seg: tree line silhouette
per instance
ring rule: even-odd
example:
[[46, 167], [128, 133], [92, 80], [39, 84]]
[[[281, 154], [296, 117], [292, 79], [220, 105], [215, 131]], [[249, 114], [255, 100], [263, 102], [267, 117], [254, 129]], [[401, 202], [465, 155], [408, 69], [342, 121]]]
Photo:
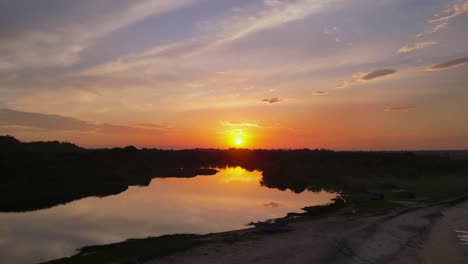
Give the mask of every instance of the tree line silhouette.
[[[212, 175], [217, 172], [216, 168], [240, 166], [248, 170], [261, 170], [263, 175], [261, 183], [265, 187], [296, 192], [326, 190], [340, 193], [356, 189], [352, 181], [359, 177], [366, 177], [380, 182], [387, 177], [420, 178], [430, 175], [445, 175], [449, 173], [461, 173], [468, 174], [468, 159], [455, 159], [446, 153], [432, 152], [339, 152], [321, 149], [280, 150], [218, 149], [165, 150], [157, 149], [138, 149], [132, 146], [108, 149], [85, 149], [72, 144], [59, 141], [23, 143], [10, 136], [0, 136], [0, 212], [15, 212], [42, 209], [90, 196], [102, 197], [122, 192], [132, 185], [147, 186], [154, 177], [194, 177], [198, 175]], [[460, 152], [465, 157], [466, 152]]]

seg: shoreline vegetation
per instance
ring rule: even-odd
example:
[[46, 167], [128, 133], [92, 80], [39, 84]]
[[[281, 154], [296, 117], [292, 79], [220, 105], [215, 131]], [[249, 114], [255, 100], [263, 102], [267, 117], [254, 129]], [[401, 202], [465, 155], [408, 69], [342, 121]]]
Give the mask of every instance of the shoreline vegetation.
[[[0, 182], [0, 212], [19, 212], [44, 209], [89, 196], [101, 197], [121, 193], [132, 185], [147, 186], [154, 177], [194, 177], [198, 175], [215, 175], [217, 170], [207, 168], [240, 166], [248, 170], [262, 170], [261, 184], [266, 187], [295, 192], [311, 191], [316, 192], [324, 190], [341, 194], [331, 205], [305, 207], [303, 213], [291, 213], [275, 221], [283, 221], [295, 224], [319, 222], [323, 219], [336, 217], [346, 219], [368, 219], [419, 208], [430, 207], [453, 198], [467, 195], [468, 185], [468, 151], [383, 151], [373, 152], [317, 150], [304, 149], [298, 150], [259, 150], [237, 149], [220, 150], [214, 149], [176, 150], [140, 149], [133, 147], [107, 149], [85, 149], [69, 143], [57, 142], [43, 142], [23, 143], [10, 136], [0, 136]], [[177, 234], [143, 239], [131, 239], [124, 242], [106, 245], [84, 247], [74, 256], [53, 261], [47, 263], [140, 263], [211, 244], [222, 243], [232, 244], [245, 239], [250, 240], [265, 236], [253, 233], [247, 230], [204, 235]]]

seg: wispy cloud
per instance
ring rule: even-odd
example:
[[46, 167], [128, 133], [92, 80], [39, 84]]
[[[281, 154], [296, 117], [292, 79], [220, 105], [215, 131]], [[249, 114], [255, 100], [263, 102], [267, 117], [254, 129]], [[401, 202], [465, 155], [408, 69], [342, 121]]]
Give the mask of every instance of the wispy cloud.
[[274, 208], [282, 206], [282, 204], [277, 202], [271, 201], [267, 203], [265, 203], [262, 205], [266, 207], [270, 207]]
[[325, 3], [320, 1], [312, 0], [278, 1], [274, 0], [265, 0], [260, 8], [254, 4], [255, 8], [242, 8], [236, 12], [230, 17], [223, 17], [218, 21], [206, 21], [202, 23], [200, 27], [206, 27], [211, 29], [206, 31], [208, 35], [201, 34], [196, 38], [182, 40], [170, 43], [162, 44], [140, 53], [129, 55], [83, 71], [82, 74], [89, 75], [99, 75], [113, 73], [131, 69], [142, 66], [147, 68], [152, 67], [158, 67], [162, 64], [167, 64], [185, 58], [202, 54], [265, 30], [273, 29], [292, 22], [304, 19], [308, 16], [322, 12], [331, 6], [330, 3]]
[[417, 33], [417, 37], [421, 37], [433, 34], [447, 27], [451, 21], [458, 16], [468, 12], [468, 1], [465, 0], [461, 3], [454, 4], [450, 6], [446, 9], [438, 13], [434, 14], [432, 18], [425, 21], [432, 27], [428, 29], [418, 34]]
[[449, 24], [448, 22], [444, 22], [435, 25], [431, 28], [425, 31], [421, 32], [416, 35], [418, 37], [422, 37], [424, 36], [433, 34], [441, 30], [446, 28]]
[[452, 19], [467, 12], [468, 12], [468, 1], [462, 1], [465, 3], [454, 4], [441, 12], [437, 14], [432, 18], [427, 21], [427, 22], [432, 24], [436, 23], [447, 22]]
[[361, 80], [363, 80], [367, 81], [386, 76], [391, 75], [396, 73], [396, 70], [390, 69], [380, 69], [371, 72], [362, 77]]
[[69, 131], [91, 131], [96, 127], [92, 123], [73, 118], [56, 115], [43, 114], [17, 111], [8, 109], [0, 109], [0, 127], [5, 126], [9, 126], [28, 127], [38, 129], [46, 130]]
[[136, 124], [132, 124], [131, 126], [144, 128], [155, 129], [163, 129], [163, 130], [167, 129], [171, 129], [173, 128], [170, 124], [166, 123], [159, 124], [149, 123], [140, 123]]
[[219, 124], [224, 127], [228, 128], [230, 130], [226, 130], [231, 134], [233, 133], [235, 134], [239, 132], [239, 131], [243, 133], [243, 129], [284, 129], [284, 127], [282, 127], [280, 123], [266, 123], [255, 121], [238, 122], [224, 121], [219, 121]]
[[[26, 31], [19, 27], [12, 35], [8, 34], [0, 38], [0, 58], [3, 62], [1, 66], [2, 70], [54, 66], [69, 66], [78, 61], [81, 53], [98, 39], [126, 26], [143, 20], [148, 17], [166, 13], [190, 4], [196, 0], [175, 0], [171, 1], [149, 0], [136, 0], [138, 1], [119, 2], [111, 6], [98, 4], [94, 2], [80, 2], [64, 4], [60, 14], [49, 14], [35, 21], [35, 26], [28, 26]], [[34, 12], [34, 7], [29, 8]], [[28, 18], [23, 18], [29, 23]], [[38, 15], [44, 12], [37, 12]], [[4, 30], [0, 26], [0, 31]]]
[[398, 53], [406, 53], [410, 52], [414, 50], [420, 49], [432, 46], [438, 44], [438, 42], [432, 41], [428, 41], [426, 42], [420, 42], [403, 46], [398, 50]]
[[284, 99], [279, 98], [275, 97], [273, 98], [268, 98], [262, 99], [262, 102], [266, 102], [270, 104], [273, 104], [278, 103], [284, 101]]
[[220, 121], [220, 124], [223, 126], [235, 128], [249, 127], [253, 127], [258, 128], [262, 127], [260, 124], [251, 122], [238, 122], [238, 123], [226, 121]]
[[206, 46], [206, 42], [201, 40], [191, 39], [191, 40], [162, 44], [140, 53], [127, 55], [121, 58], [81, 71], [78, 75], [85, 76], [97, 76], [108, 75], [140, 67], [147, 68], [162, 64], [165, 65], [170, 63], [194, 52]]
[[390, 107], [386, 107], [384, 111], [389, 112], [408, 112], [412, 110], [416, 109], [416, 106], [388, 106]]
[[235, 136], [243, 137], [248, 136], [247, 135], [242, 128], [231, 128], [233, 129], [228, 129], [217, 133], [224, 135], [233, 136]]
[[345, 40], [344, 33], [341, 28], [337, 27], [339, 26], [335, 26], [331, 28], [327, 28], [324, 30], [324, 34], [334, 39], [334, 41], [338, 43], [343, 42], [347, 43], [347, 45], [351, 45], [352, 43]]
[[370, 81], [376, 79], [395, 74], [397, 71], [393, 69], [379, 69], [369, 72], [358, 72], [354, 74], [351, 76], [351, 80], [347, 81], [342, 82], [344, 83], [339, 84], [334, 87], [336, 89], [343, 89], [359, 83]]
[[466, 64], [468, 64], [468, 57], [463, 57], [465, 58], [460, 58], [452, 60], [447, 61], [442, 63], [429, 66], [424, 69], [424, 71], [436, 71], [445, 70], [462, 66]]
[[260, 31], [277, 27], [281, 25], [303, 19], [313, 14], [318, 13], [325, 9], [328, 5], [321, 1], [311, 0], [287, 1], [277, 1], [265, 0], [264, 4], [266, 8], [260, 10], [253, 14], [249, 11], [244, 15], [238, 15], [229, 21], [229, 23], [224, 23], [224, 27], [219, 35], [223, 36], [209, 46], [217, 46], [237, 40]]
[[326, 91], [316, 91], [312, 93], [312, 94], [316, 96], [320, 96], [328, 94], [328, 92]]
[[349, 87], [353, 82], [354, 81], [349, 82], [351, 81], [345, 81], [339, 84], [334, 86], [335, 89], [343, 89]]
[[119, 125], [104, 123], [99, 123], [84, 121], [79, 119], [57, 115], [45, 114], [19, 111], [8, 109], [0, 109], [0, 131], [5, 128], [11, 129], [14, 128], [21, 128], [21, 130], [28, 130], [32, 132], [37, 131], [67, 131], [85, 133], [119, 133], [123, 134], [130, 133], [160, 133], [169, 131], [172, 127], [168, 124], [148, 124], [126, 125]]

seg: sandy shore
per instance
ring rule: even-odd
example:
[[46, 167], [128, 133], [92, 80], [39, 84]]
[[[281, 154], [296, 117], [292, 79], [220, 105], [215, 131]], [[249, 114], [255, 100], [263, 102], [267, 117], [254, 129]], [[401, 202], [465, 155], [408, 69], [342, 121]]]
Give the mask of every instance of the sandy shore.
[[[460, 229], [468, 230], [468, 226], [461, 226], [468, 221], [468, 201], [452, 207], [446, 204], [400, 210], [384, 216], [364, 216], [340, 217], [336, 216], [308, 222], [298, 222], [292, 224], [293, 231], [273, 234], [257, 234], [251, 229], [216, 234], [220, 242], [212, 243], [170, 256], [149, 262], [173, 264], [178, 263], [221, 263], [225, 264], [234, 263], [352, 263], [468, 263], [466, 248], [460, 242], [456, 232], [452, 230], [456, 221]], [[447, 258], [447, 254], [451, 255], [456, 262], [439, 261]]]
[[427, 264], [446, 263], [457, 264], [468, 263], [468, 202], [464, 202], [441, 211], [442, 215], [433, 222], [429, 230], [416, 238], [412, 241], [418, 247], [407, 248], [396, 255], [392, 262], [397, 264], [412, 263], [423, 263]]

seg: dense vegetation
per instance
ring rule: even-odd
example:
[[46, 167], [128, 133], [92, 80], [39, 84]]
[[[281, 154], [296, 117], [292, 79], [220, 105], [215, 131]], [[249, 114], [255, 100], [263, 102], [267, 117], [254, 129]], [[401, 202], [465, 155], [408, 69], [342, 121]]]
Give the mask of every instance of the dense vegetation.
[[399, 182], [409, 182], [409, 179], [420, 179], [422, 183], [428, 179], [436, 179], [442, 183], [448, 175], [468, 175], [468, 160], [463, 158], [466, 152], [336, 152], [328, 150], [258, 150], [236, 149], [220, 150], [214, 149], [173, 150], [143, 149], [139, 150], [134, 147], [107, 149], [84, 149], [70, 143], [46, 142], [22, 143], [11, 137], [0, 137], [0, 211], [23, 211], [45, 208], [89, 196], [104, 196], [124, 191], [131, 185], [148, 185], [153, 177], [192, 177], [203, 174], [208, 175], [216, 173], [213, 167], [240, 166], [250, 170], [256, 169], [263, 171], [262, 186], [284, 190], [288, 189], [298, 193], [305, 190], [318, 191], [325, 189], [331, 191], [346, 193], [366, 190], [370, 188], [397, 187], [393, 179], [406, 179]]
[[[249, 170], [263, 171], [262, 186], [296, 192], [325, 190], [340, 193], [334, 204], [304, 208], [304, 213], [292, 213], [277, 221], [314, 218], [334, 213], [380, 213], [402, 205], [401, 201], [436, 202], [446, 198], [468, 195], [468, 151], [400, 152], [340, 152], [318, 149], [287, 150], [207, 149], [177, 150], [139, 149], [131, 146], [123, 148], [105, 149], [85, 149], [69, 143], [57, 142], [43, 142], [23, 143], [10, 136], [0, 137], [0, 212], [14, 212], [41, 209], [89, 196], [103, 196], [120, 193], [132, 185], [148, 185], [153, 177], [190, 177], [215, 174], [215, 168], [230, 166], [241, 166]], [[210, 236], [184, 235], [172, 235], [145, 239], [134, 239], [109, 245], [85, 247], [75, 256], [54, 261], [50, 263], [139, 263], [210, 242]], [[370, 199], [368, 192], [373, 189], [386, 196], [383, 200]]]

